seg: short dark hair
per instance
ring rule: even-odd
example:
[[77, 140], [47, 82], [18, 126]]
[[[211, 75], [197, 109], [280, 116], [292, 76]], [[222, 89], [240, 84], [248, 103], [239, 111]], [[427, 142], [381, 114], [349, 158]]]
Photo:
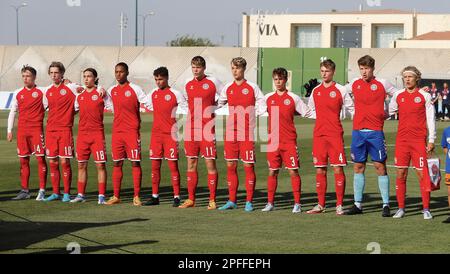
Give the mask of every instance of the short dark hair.
[[63, 75], [65, 74], [65, 69], [64, 65], [60, 62], [56, 61], [53, 61], [50, 65], [48, 71], [48, 73], [50, 73], [50, 69], [53, 67], [54, 67], [58, 68], [60, 73]]
[[361, 66], [366, 66], [371, 68], [375, 68], [375, 59], [372, 57], [368, 55], [366, 55], [362, 57], [358, 60], [358, 65]]
[[157, 77], [155, 76], [160, 76], [164, 77], [168, 79], [169, 77], [169, 72], [167, 68], [165, 67], [158, 67], [158, 68], [154, 70], [153, 75], [153, 76]]
[[98, 85], [99, 80], [98, 79], [98, 75], [97, 71], [93, 68], [88, 68], [84, 70], [83, 73], [87, 72], [91, 72], [93, 75], [95, 79], [95, 85]]
[[282, 78], [287, 80], [288, 78], [288, 73], [286, 69], [282, 67], [278, 67], [280, 68], [276, 68], [273, 70], [272, 77], [277, 76], [283, 77]]
[[201, 66], [202, 67], [206, 67], [206, 63], [205, 59], [201, 56], [197, 56], [193, 57], [191, 61], [191, 65]]
[[28, 71], [34, 76], [38, 75], [37, 74], [37, 73], [36, 69], [28, 65], [24, 65], [21, 70], [21, 73], [25, 73], [23, 72]]
[[336, 67], [336, 66], [335, 62], [330, 59], [327, 59], [325, 60], [320, 63], [320, 67], [324, 67], [328, 69], [330, 69], [334, 71], [335, 71]]
[[125, 72], [129, 72], [129, 68], [127, 64], [124, 62], [120, 62], [118, 63], [117, 63], [115, 67], [121, 66], [122, 67], [127, 71]]

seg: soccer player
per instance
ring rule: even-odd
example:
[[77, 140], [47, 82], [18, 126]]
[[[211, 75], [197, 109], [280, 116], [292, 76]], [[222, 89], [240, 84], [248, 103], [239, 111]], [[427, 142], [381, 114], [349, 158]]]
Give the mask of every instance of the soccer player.
[[229, 114], [226, 125], [225, 142], [225, 148], [224, 155], [227, 162], [227, 178], [229, 190], [229, 200], [226, 204], [219, 208], [219, 210], [233, 209], [237, 208], [237, 191], [239, 183], [237, 171], [238, 159], [243, 162], [245, 174], [247, 199], [246, 199], [245, 212], [253, 211], [253, 197], [256, 181], [256, 177], [254, 168], [255, 158], [255, 147], [254, 132], [256, 121], [256, 116], [265, 113], [267, 108], [265, 102], [265, 97], [257, 85], [245, 79], [245, 73], [247, 62], [243, 57], [232, 58], [231, 65], [231, 69], [234, 81], [225, 85], [221, 93], [218, 103], [219, 107], [228, 103]]
[[[399, 208], [393, 217], [396, 218], [402, 218], [405, 214], [405, 206], [406, 184], [408, 170], [411, 160], [418, 176], [421, 190], [423, 207], [423, 215], [424, 219], [433, 219], [429, 209], [430, 201], [430, 181], [427, 160], [427, 153], [434, 151], [434, 142], [436, 138], [435, 123], [435, 110], [432, 101], [431, 95], [427, 92], [419, 88], [419, 83], [421, 79], [421, 73], [415, 66], [408, 66], [401, 71], [405, 89], [397, 91], [394, 95], [389, 105], [389, 113], [392, 114], [398, 111], [399, 115], [399, 121], [396, 140], [395, 153], [395, 165], [397, 169], [396, 190], [397, 199]], [[428, 135], [428, 144], [427, 141], [427, 133]]]
[[371, 56], [365, 55], [358, 60], [361, 77], [354, 80], [346, 86], [347, 90], [353, 94], [355, 109], [355, 113], [353, 121], [353, 126], [351, 150], [351, 155], [354, 162], [354, 205], [344, 213], [348, 215], [363, 214], [362, 206], [365, 183], [365, 177], [364, 173], [366, 168], [367, 157], [369, 153], [372, 159], [378, 178], [378, 184], [383, 203], [382, 217], [390, 217], [389, 196], [389, 178], [387, 174], [386, 164], [387, 154], [384, 137], [383, 128], [385, 119], [388, 115], [385, 100], [387, 95], [392, 96], [396, 89], [387, 81], [374, 77], [375, 61]]
[[301, 179], [298, 171], [299, 167], [299, 160], [297, 148], [297, 135], [294, 120], [294, 115], [299, 114], [304, 117], [312, 117], [312, 113], [308, 106], [302, 101], [300, 97], [287, 90], [286, 85], [288, 77], [288, 71], [284, 68], [275, 68], [272, 75], [276, 91], [270, 93], [265, 96], [266, 100], [269, 124], [268, 125], [269, 138], [267, 155], [267, 159], [269, 167], [268, 184], [268, 202], [262, 211], [266, 212], [274, 210], [274, 198], [277, 186], [277, 178], [283, 162], [285, 166], [289, 171], [295, 203], [292, 212], [295, 213], [301, 213], [301, 207], [300, 201], [301, 193]]
[[[447, 185], [448, 194], [448, 198], [449, 208], [450, 206], [450, 156], [449, 152], [450, 142], [450, 127], [448, 127], [444, 129], [442, 136], [441, 145], [446, 156], [445, 180], [445, 184]], [[450, 217], [449, 217], [443, 222], [446, 223], [450, 223]]]
[[327, 171], [328, 159], [334, 171], [336, 194], [337, 198], [336, 205], [336, 215], [343, 215], [343, 201], [345, 190], [346, 179], [343, 167], [347, 165], [346, 157], [344, 149], [343, 130], [340, 118], [341, 111], [343, 107], [353, 115], [354, 109], [353, 100], [344, 87], [333, 81], [336, 65], [331, 59], [323, 61], [320, 65], [320, 71], [322, 79], [322, 83], [313, 90], [308, 103], [309, 107], [316, 117], [316, 121], [313, 136], [313, 162], [316, 169], [316, 188], [319, 203], [306, 213], [311, 214], [315, 214], [325, 212], [325, 198], [327, 186]]
[[78, 161], [78, 195], [71, 202], [73, 203], [85, 201], [85, 193], [87, 182], [87, 166], [91, 153], [95, 161], [98, 174], [98, 185], [99, 191], [98, 200], [98, 204], [105, 204], [105, 196], [107, 177], [105, 163], [107, 160], [105, 144], [103, 117], [104, 109], [110, 109], [112, 104], [109, 95], [101, 96], [98, 86], [98, 75], [96, 70], [92, 68], [86, 68], [83, 73], [83, 78], [85, 86], [83, 91], [77, 97], [75, 103], [75, 108], [79, 113], [78, 135], [76, 147], [76, 154]]
[[49, 67], [48, 72], [53, 83], [46, 90], [44, 98], [44, 104], [48, 106], [48, 116], [46, 128], [46, 137], [45, 141], [46, 147], [46, 155], [49, 160], [51, 180], [53, 188], [53, 194], [46, 198], [45, 201], [52, 201], [60, 199], [60, 176], [59, 163], [61, 163], [64, 186], [64, 194], [62, 200], [64, 202], [70, 202], [70, 190], [72, 178], [72, 173], [70, 159], [73, 158], [73, 141], [72, 130], [75, 112], [75, 101], [79, 86], [64, 80], [65, 68], [61, 62], [52, 62]]
[[29, 190], [30, 167], [29, 163], [31, 155], [35, 155], [38, 162], [39, 186], [39, 191], [36, 200], [40, 201], [44, 200], [47, 174], [47, 165], [45, 159], [43, 127], [43, 122], [45, 111], [43, 100], [44, 92], [37, 88], [35, 83], [36, 77], [36, 71], [33, 67], [26, 65], [21, 70], [21, 74], [24, 85], [24, 87], [15, 91], [14, 94], [8, 119], [7, 136], [8, 141], [11, 142], [13, 138], [12, 130], [14, 126], [15, 116], [19, 111], [17, 138], [17, 151], [20, 161], [21, 192], [12, 200], [29, 199], [31, 196]]
[[176, 114], [177, 108], [183, 108], [186, 104], [186, 99], [182, 93], [170, 87], [168, 83], [169, 77], [169, 70], [165, 67], [160, 67], [153, 71], [154, 78], [158, 88], [151, 91], [148, 97], [148, 105], [149, 110], [153, 111], [153, 121], [150, 145], [150, 157], [152, 165], [152, 195], [151, 199], [143, 204], [144, 206], [159, 205], [159, 188], [161, 176], [160, 172], [161, 168], [162, 159], [166, 158], [170, 170], [174, 196], [173, 203], [173, 207], [178, 207], [180, 204], [180, 176], [178, 166], [178, 159], [179, 155], [178, 146], [178, 130], [176, 122]]
[[189, 197], [179, 208], [187, 208], [195, 206], [195, 195], [198, 182], [198, 176], [197, 169], [199, 152], [204, 159], [207, 170], [207, 184], [210, 191], [208, 209], [212, 210], [216, 209], [216, 201], [215, 203], [218, 175], [216, 165], [216, 159], [217, 155], [216, 151], [215, 134], [215, 111], [218, 98], [222, 89], [222, 84], [216, 79], [205, 74], [206, 66], [206, 62], [204, 58], [200, 56], [195, 56], [191, 61], [191, 67], [194, 78], [185, 84], [185, 88], [188, 104], [188, 113], [185, 130], [185, 152], [187, 159], [187, 181]]
[[111, 205], [120, 203], [120, 192], [123, 175], [122, 168], [125, 158], [132, 162], [132, 173], [134, 188], [133, 206], [141, 206], [142, 204], [139, 196], [142, 178], [142, 172], [140, 163], [141, 157], [140, 126], [140, 103], [147, 104], [147, 97], [143, 90], [138, 86], [128, 81], [129, 69], [126, 63], [120, 62], [115, 67], [115, 77], [118, 84], [110, 88], [107, 92], [112, 99], [114, 115], [112, 134], [112, 156], [114, 163], [112, 176], [114, 191], [114, 196], [109, 199], [106, 204]]

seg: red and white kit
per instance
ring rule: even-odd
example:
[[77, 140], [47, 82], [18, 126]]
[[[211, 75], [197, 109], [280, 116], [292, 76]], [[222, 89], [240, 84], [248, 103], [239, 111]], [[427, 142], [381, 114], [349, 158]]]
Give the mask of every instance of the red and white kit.
[[78, 162], [87, 162], [92, 154], [95, 162], [98, 163], [106, 162], [107, 160], [105, 141], [103, 119], [104, 113], [104, 109], [112, 109], [112, 104], [111, 99], [107, 93], [103, 98], [98, 91], [101, 88], [96, 88], [91, 91], [85, 90], [77, 96], [75, 103], [75, 109], [79, 111], [78, 137], [77, 138], [76, 153]]
[[266, 107], [264, 95], [256, 84], [245, 80], [240, 86], [234, 81], [225, 85], [220, 95], [218, 103], [220, 107], [228, 103], [229, 114], [227, 118], [224, 147], [225, 147], [225, 160], [241, 160], [246, 163], [255, 163], [255, 142], [254, 131], [256, 124], [256, 116], [260, 115], [266, 112]]
[[354, 109], [353, 100], [344, 87], [334, 82], [330, 87], [325, 87], [322, 83], [313, 90], [308, 103], [309, 108], [313, 111], [316, 119], [313, 135], [313, 162], [315, 167], [326, 167], [329, 161], [331, 166], [345, 166], [347, 163], [344, 149], [343, 132], [343, 128], [340, 120], [343, 107], [353, 115]]
[[19, 157], [27, 157], [33, 154], [36, 156], [44, 156], [45, 152], [43, 128], [43, 122], [45, 111], [43, 101], [44, 94], [43, 91], [36, 87], [29, 89], [24, 87], [24, 88], [15, 91], [12, 100], [10, 113], [8, 119], [8, 125], [7, 132], [12, 132], [16, 113], [19, 112], [17, 136], [17, 152]]

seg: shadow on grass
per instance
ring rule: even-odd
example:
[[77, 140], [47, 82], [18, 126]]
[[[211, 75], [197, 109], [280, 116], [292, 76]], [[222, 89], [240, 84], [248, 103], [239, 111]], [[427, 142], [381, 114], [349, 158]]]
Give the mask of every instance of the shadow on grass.
[[[2, 210], [0, 210], [2, 212], [25, 221], [0, 221], [0, 251], [6, 251], [20, 249], [25, 249], [29, 246], [44, 241], [57, 238], [61, 236], [70, 236], [77, 238], [76, 242], [88, 242], [97, 246], [91, 247], [85, 247], [82, 249], [89, 252], [107, 250], [113, 248], [118, 249], [122, 246], [130, 245], [139, 243], [131, 243], [123, 245], [106, 245], [91, 239], [88, 239], [72, 234], [73, 233], [84, 229], [104, 227], [123, 224], [127, 223], [148, 221], [148, 219], [132, 219], [113, 222], [95, 223], [52, 222], [33, 222], [24, 218]], [[69, 253], [64, 249], [55, 249], [57, 250], [44, 251], [51, 253]], [[155, 243], [159, 241], [144, 241], [147, 243]], [[133, 253], [123, 249], [122, 252]], [[59, 239], [63, 241], [71, 242], [63, 239]]]

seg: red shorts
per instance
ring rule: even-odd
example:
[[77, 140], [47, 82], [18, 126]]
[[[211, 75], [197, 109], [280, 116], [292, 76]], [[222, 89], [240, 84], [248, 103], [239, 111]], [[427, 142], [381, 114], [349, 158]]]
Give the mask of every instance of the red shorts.
[[44, 156], [45, 152], [44, 137], [42, 129], [29, 129], [25, 130], [18, 130], [17, 135], [17, 152], [19, 157], [28, 157], [33, 154], [36, 156]]
[[203, 158], [208, 159], [217, 159], [216, 145], [215, 141], [208, 141], [204, 140], [202, 141], [185, 141], [184, 143], [185, 149], [185, 153], [186, 157], [191, 158], [198, 158], [199, 152]]
[[157, 134], [153, 133], [150, 141], [149, 158], [155, 160], [164, 158], [168, 160], [178, 160], [179, 154], [178, 148], [178, 144], [177, 140], [174, 140], [172, 134]]
[[252, 141], [225, 141], [224, 144], [224, 157], [226, 161], [240, 160], [245, 163], [255, 163], [255, 149], [254, 142]]
[[280, 143], [278, 150], [267, 152], [267, 158], [269, 169], [273, 170], [277, 170], [281, 168], [283, 162], [287, 169], [299, 169], [299, 160], [297, 146], [295, 143]]
[[63, 158], [73, 158], [74, 145], [73, 138], [71, 130], [64, 130], [62, 131], [47, 131], [45, 136], [46, 150], [46, 154], [47, 158], [54, 158], [58, 157]]
[[95, 132], [93, 133], [79, 133], [76, 144], [76, 153], [78, 162], [87, 162], [89, 159], [92, 152], [94, 159], [95, 163], [103, 163], [107, 161], [105, 139], [103, 132]]
[[426, 143], [424, 142], [419, 143], [415, 142], [401, 142], [397, 141], [395, 148], [395, 167], [400, 168], [408, 168], [412, 159], [412, 164], [416, 169], [421, 170], [427, 166], [426, 159], [427, 161]]
[[111, 144], [112, 154], [113, 161], [121, 161], [127, 159], [131, 161], [141, 161], [141, 149], [140, 132], [120, 132], [118, 133], [112, 133], [112, 140]]
[[315, 167], [327, 167], [328, 163], [328, 159], [331, 166], [346, 166], [347, 164], [345, 152], [344, 147], [343, 136], [320, 136], [318, 137], [314, 136], [313, 141], [313, 153], [312, 151], [313, 159], [313, 163]]

